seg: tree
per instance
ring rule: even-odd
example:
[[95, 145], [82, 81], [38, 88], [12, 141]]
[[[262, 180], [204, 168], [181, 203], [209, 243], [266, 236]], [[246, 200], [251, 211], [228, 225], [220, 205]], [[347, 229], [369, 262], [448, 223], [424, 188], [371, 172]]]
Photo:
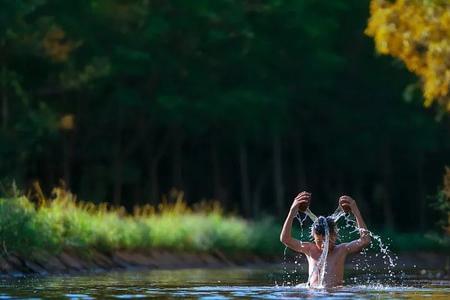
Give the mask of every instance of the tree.
[[424, 105], [428, 107], [436, 102], [446, 111], [450, 113], [450, 2], [446, 0], [398, 0], [394, 1], [380, 0], [372, 0], [370, 7], [371, 16], [365, 33], [374, 38], [377, 51], [382, 54], [388, 54], [400, 59], [410, 71], [419, 76], [425, 100]]
[[[215, 197], [228, 208], [253, 218], [266, 214], [284, 214], [291, 196], [304, 189], [312, 191], [323, 214], [336, 205], [335, 197], [342, 193], [354, 194], [371, 212], [371, 221], [377, 225], [405, 226], [420, 204], [420, 195], [409, 187], [416, 186], [426, 194], [440, 179], [433, 176], [447, 158], [450, 147], [448, 133], [434, 122], [432, 113], [424, 113], [421, 107], [398, 101], [412, 76], [405, 70], [392, 67], [390, 58], [373, 56], [373, 46], [363, 34], [368, 15], [368, 0], [288, 0], [284, 1], [224, 0], [149, 1], [97, 0], [75, 1], [43, 0], [12, 1], [0, 0], [2, 4], [0, 14], [0, 117], [0, 179], [10, 177], [25, 185], [37, 178], [47, 191], [61, 179], [84, 200], [108, 201], [131, 208], [134, 204], [156, 203], [174, 187], [184, 190], [188, 202]], [[421, 212], [422, 223], [427, 225], [425, 212]]]
[[[450, 113], [450, 2], [445, 0], [397, 0], [393, 2], [384, 0], [372, 0], [370, 8], [371, 14], [366, 33], [374, 38], [377, 51], [382, 54], [388, 54], [400, 59], [406, 66], [408, 70], [419, 76], [421, 83], [426, 108], [437, 102], [446, 113]], [[417, 187], [422, 199], [420, 203], [420, 212], [425, 211], [425, 197], [423, 189], [423, 148], [417, 152], [419, 184]], [[421, 229], [424, 229], [425, 215], [421, 212], [420, 219]], [[448, 189], [448, 168], [444, 181]], [[443, 195], [446, 195], [444, 190]]]

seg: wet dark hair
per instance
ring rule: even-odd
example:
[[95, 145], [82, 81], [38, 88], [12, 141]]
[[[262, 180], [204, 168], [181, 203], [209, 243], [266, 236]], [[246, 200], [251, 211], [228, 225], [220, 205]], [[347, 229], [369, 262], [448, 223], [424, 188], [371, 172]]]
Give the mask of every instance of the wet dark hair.
[[331, 234], [335, 234], [336, 232], [336, 225], [334, 219], [330, 217], [319, 216], [312, 226], [312, 233], [316, 233], [315, 234], [324, 236], [325, 234], [325, 229], [326, 223], [328, 225], [329, 233]]

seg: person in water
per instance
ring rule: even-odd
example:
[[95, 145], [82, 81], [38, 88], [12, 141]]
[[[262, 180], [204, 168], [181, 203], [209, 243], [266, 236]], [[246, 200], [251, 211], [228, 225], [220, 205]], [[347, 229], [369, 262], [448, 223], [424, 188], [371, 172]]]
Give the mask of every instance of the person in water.
[[309, 276], [308, 285], [311, 287], [318, 287], [320, 280], [319, 270], [321, 269], [320, 263], [320, 258], [324, 250], [324, 246], [326, 238], [326, 231], [328, 230], [329, 236], [328, 253], [326, 260], [325, 271], [323, 275], [323, 287], [334, 287], [343, 285], [344, 263], [348, 254], [359, 252], [370, 244], [371, 239], [365, 223], [354, 199], [348, 196], [343, 196], [339, 198], [339, 205], [345, 211], [350, 211], [355, 216], [360, 235], [359, 239], [346, 243], [336, 244], [336, 240], [338, 236], [335, 221], [330, 217], [319, 217], [314, 223], [312, 227], [312, 236], [315, 242], [305, 242], [295, 239], [291, 236], [291, 231], [293, 220], [297, 215], [299, 210], [304, 211], [308, 208], [311, 198], [311, 194], [307, 192], [302, 192], [294, 199], [281, 231], [280, 240], [284, 245], [297, 252], [304, 253], [307, 258], [309, 266]]

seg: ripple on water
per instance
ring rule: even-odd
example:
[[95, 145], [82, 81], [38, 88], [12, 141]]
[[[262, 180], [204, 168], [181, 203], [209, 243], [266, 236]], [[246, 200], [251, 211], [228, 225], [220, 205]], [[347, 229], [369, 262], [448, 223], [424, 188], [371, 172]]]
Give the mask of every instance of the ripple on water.
[[140, 298], [144, 298], [148, 297], [148, 295], [140, 294], [123, 294], [121, 295], [116, 295], [112, 296], [115, 298], [122, 299], [131, 299]]
[[[410, 278], [402, 281], [402, 285], [388, 284], [348, 285], [340, 288], [328, 289], [309, 289], [306, 285], [290, 286], [275, 286], [275, 280], [282, 276], [282, 269], [278, 269], [255, 270], [247, 269], [243, 271], [239, 269], [217, 270], [196, 270], [195, 281], [190, 272], [173, 270], [169, 273], [165, 271], [155, 271], [127, 274], [105, 274], [101, 276], [57, 277], [47, 277], [35, 280], [20, 280], [0, 281], [0, 299], [28, 299], [32, 298], [49, 299], [123, 299], [146, 298], [162, 299], [181, 298], [210, 299], [277, 299], [275, 300], [299, 298], [340, 299], [389, 299], [393, 298], [402, 299], [414, 297], [419, 299], [430, 296], [433, 298], [450, 299], [450, 281], [415, 279]], [[216, 278], [221, 278], [219, 283]]]
[[65, 294], [66, 297], [70, 299], [80, 299], [87, 300], [96, 299], [88, 295], [84, 294], [74, 294], [68, 293], [70, 294]]

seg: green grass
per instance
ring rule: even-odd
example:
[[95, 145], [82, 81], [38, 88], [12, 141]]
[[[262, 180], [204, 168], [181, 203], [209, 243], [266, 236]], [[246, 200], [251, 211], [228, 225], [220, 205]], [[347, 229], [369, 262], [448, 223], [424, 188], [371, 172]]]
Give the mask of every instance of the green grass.
[[[92, 249], [103, 251], [152, 249], [167, 249], [176, 251], [209, 252], [216, 250], [229, 254], [246, 253], [269, 255], [282, 255], [284, 248], [279, 241], [281, 224], [273, 222], [269, 217], [255, 222], [248, 221], [236, 216], [225, 214], [217, 203], [203, 204], [190, 209], [180, 197], [172, 204], [163, 203], [157, 207], [145, 206], [136, 208], [133, 214], [128, 214], [121, 208], [111, 208], [104, 204], [98, 205], [77, 201], [73, 195], [61, 189], [55, 189], [53, 198], [49, 200], [41, 198], [40, 204], [33, 203], [24, 196], [0, 198], [0, 252], [27, 255], [35, 251], [43, 250], [57, 253], [65, 249], [69, 249], [85, 253]], [[392, 251], [450, 251], [450, 240], [437, 235], [412, 233], [384, 232], [374, 232], [382, 236], [383, 241], [388, 243]], [[343, 241], [358, 237], [355, 233], [351, 234], [342, 232], [344, 236]], [[294, 235], [299, 230], [294, 223]], [[305, 240], [309, 230], [305, 229]]]
[[186, 251], [203, 252], [218, 250], [228, 253], [245, 253], [266, 254], [281, 253], [282, 247], [278, 240], [279, 227], [267, 219], [257, 222], [250, 222], [238, 217], [224, 214], [221, 208], [217, 204], [203, 205], [195, 209], [188, 208], [181, 198], [172, 204], [162, 204], [156, 208], [148, 206], [136, 208], [134, 214], [126, 214], [122, 208], [113, 209], [104, 204], [96, 205], [76, 201], [73, 195], [57, 188], [54, 199], [41, 201], [40, 205], [33, 204], [25, 196], [0, 199], [0, 248], [5, 252], [13, 252], [25, 255], [36, 250], [46, 250], [56, 253], [64, 249], [72, 249], [82, 251], [93, 249], [108, 251], [123, 249], [150, 249], [154, 248]]

